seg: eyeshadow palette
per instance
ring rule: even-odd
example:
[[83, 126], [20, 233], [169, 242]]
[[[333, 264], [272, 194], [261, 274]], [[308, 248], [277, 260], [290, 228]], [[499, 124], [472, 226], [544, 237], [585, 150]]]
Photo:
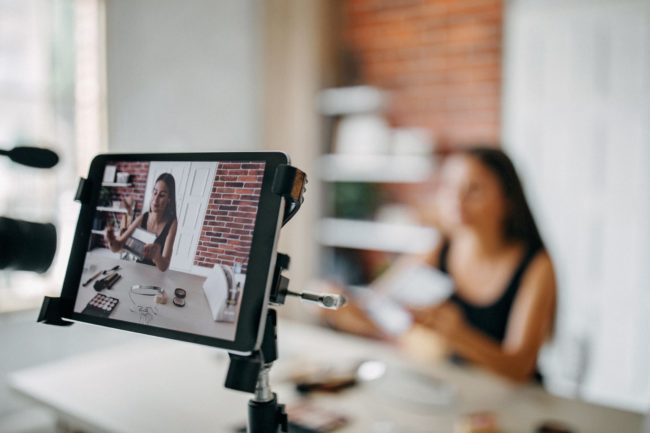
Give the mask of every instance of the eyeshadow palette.
[[112, 312], [115, 308], [119, 302], [119, 299], [111, 297], [101, 294], [96, 294], [92, 299], [87, 305], [82, 312], [85, 314], [102, 317], [109, 317]]

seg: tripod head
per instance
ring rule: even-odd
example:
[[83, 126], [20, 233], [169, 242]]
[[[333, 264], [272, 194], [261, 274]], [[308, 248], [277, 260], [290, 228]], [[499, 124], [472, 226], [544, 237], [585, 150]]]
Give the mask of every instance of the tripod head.
[[[225, 385], [227, 388], [252, 393], [257, 392], [258, 378], [265, 365], [269, 367], [277, 358], [277, 339], [276, 335], [277, 321], [277, 315], [274, 308], [268, 308], [264, 334], [260, 349], [247, 356], [230, 354], [231, 362]], [[274, 306], [284, 305], [286, 296], [294, 296], [328, 309], [339, 309], [345, 305], [346, 301], [344, 296], [336, 294], [302, 292], [300, 293], [288, 291], [289, 279], [281, 273], [289, 269], [290, 259], [286, 254], [278, 253], [272, 284], [270, 299], [270, 304]]]
[[[263, 338], [260, 349], [247, 356], [230, 354], [230, 363], [226, 378], [225, 387], [231, 389], [255, 394], [248, 404], [248, 426], [247, 433], [265, 433], [283, 431], [288, 431], [288, 420], [284, 405], [278, 403], [277, 396], [271, 389], [269, 379], [269, 373], [273, 363], [278, 358], [277, 339], [277, 314], [275, 309], [269, 308], [267, 315]], [[290, 260], [288, 255], [278, 253], [274, 274], [270, 299], [271, 305], [283, 305], [287, 295], [299, 297], [303, 300], [314, 303], [323, 308], [338, 309], [345, 305], [346, 300], [342, 295], [322, 293], [318, 294], [306, 292], [297, 293], [288, 290], [289, 279], [281, 273], [289, 268]]]
[[287, 296], [297, 297], [303, 300], [317, 305], [322, 308], [337, 310], [346, 304], [346, 298], [339, 294], [327, 293], [296, 292], [288, 290], [289, 279], [282, 275], [283, 271], [288, 270], [290, 263], [290, 257], [285, 254], [279, 253], [277, 258], [275, 271], [273, 279], [273, 285], [270, 297], [270, 303], [273, 305], [284, 305]]

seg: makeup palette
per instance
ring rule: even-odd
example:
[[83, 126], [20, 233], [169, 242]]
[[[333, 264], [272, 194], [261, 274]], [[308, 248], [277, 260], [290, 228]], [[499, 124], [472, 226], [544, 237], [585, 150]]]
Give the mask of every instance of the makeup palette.
[[119, 302], [119, 299], [101, 294], [96, 294], [91, 300], [84, 309], [81, 313], [102, 317], [109, 317], [112, 312], [115, 308]]

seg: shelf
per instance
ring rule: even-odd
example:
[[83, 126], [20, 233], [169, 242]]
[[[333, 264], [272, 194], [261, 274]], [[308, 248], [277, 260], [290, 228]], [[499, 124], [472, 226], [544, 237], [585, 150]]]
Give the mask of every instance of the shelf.
[[107, 182], [102, 182], [102, 186], [109, 187], [131, 187], [132, 185], [132, 183], [125, 183]]
[[124, 213], [128, 213], [128, 210], [124, 208], [117, 208], [111, 207], [97, 206], [96, 209], [97, 211], [106, 212]]
[[340, 115], [372, 113], [381, 111], [387, 106], [389, 98], [387, 93], [375, 87], [369, 86], [353, 86], [349, 87], [332, 88], [321, 91], [318, 98], [320, 113], [331, 116]]
[[433, 172], [433, 157], [427, 156], [373, 155], [330, 154], [319, 157], [319, 168], [318, 175], [322, 180], [330, 182], [365, 182], [388, 183], [416, 183], [426, 181]]
[[438, 237], [437, 231], [431, 228], [408, 225], [330, 218], [320, 220], [318, 232], [318, 240], [324, 246], [403, 253], [426, 253], [434, 247]]

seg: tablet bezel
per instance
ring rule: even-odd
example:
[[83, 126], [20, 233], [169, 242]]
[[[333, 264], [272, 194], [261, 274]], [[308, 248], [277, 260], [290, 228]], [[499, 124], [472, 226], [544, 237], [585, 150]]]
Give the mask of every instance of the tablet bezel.
[[[248, 354], [259, 348], [264, 328], [270, 293], [270, 288], [277, 254], [276, 248], [282, 221], [283, 204], [284, 198], [275, 194], [271, 190], [276, 169], [283, 164], [289, 164], [289, 157], [281, 152], [223, 152], [225, 153], [111, 154], [97, 155], [92, 161], [87, 180], [89, 188], [89, 196], [86, 202], [82, 204], [62, 290], [61, 297], [67, 307], [63, 312], [63, 317], [76, 321], [90, 323], [145, 334], [206, 345], [221, 348], [233, 353]], [[114, 319], [97, 317], [74, 312], [74, 307], [80, 284], [89, 241], [105, 167], [107, 163], [116, 161], [134, 162], [169, 161], [189, 162], [194, 161], [235, 162], [264, 162], [265, 166], [257, 214], [255, 221], [247, 271], [236, 328], [235, 338], [233, 341]]]

